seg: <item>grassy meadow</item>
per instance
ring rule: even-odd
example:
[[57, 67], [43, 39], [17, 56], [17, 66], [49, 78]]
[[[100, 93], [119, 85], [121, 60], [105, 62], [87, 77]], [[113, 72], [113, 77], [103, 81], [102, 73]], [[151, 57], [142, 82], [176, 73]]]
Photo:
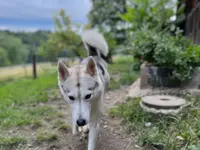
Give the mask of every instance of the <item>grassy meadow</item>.
[[[24, 65], [12, 66], [4, 67], [0, 67], [0, 81], [6, 80], [15, 79], [19, 78], [32, 76], [32, 64], [28, 64]], [[38, 75], [42, 74], [47, 71], [50, 70], [56, 69], [56, 65], [52, 65], [51, 63], [40, 63], [38, 64], [37, 65], [37, 71]]]

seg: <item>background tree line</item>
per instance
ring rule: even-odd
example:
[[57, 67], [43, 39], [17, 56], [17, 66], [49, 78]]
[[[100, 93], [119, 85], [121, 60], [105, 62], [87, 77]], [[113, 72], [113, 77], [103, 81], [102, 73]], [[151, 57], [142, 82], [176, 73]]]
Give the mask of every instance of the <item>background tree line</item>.
[[[15, 65], [15, 64], [30, 63], [31, 61], [31, 57], [33, 52], [37, 51], [38, 47], [44, 42], [48, 39], [48, 37], [51, 32], [49, 31], [41, 31], [41, 30], [34, 32], [12, 32], [7, 30], [3, 31], [4, 30], [0, 31], [0, 66]], [[45, 61], [45, 58], [42, 56], [38, 56], [37, 60], [40, 61]]]

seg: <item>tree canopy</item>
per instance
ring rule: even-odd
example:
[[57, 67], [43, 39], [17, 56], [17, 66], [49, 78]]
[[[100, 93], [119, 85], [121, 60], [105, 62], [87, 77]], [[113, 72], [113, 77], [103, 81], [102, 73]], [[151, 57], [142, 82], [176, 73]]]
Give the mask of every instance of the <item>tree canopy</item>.
[[120, 15], [125, 13], [126, 11], [126, 0], [92, 0], [92, 4], [93, 6], [90, 12], [89, 13], [88, 18], [91, 25], [91, 27], [96, 27], [100, 29], [104, 32], [110, 32], [112, 36], [116, 39], [117, 43], [123, 43], [124, 39], [125, 41], [126, 36], [124, 26], [125, 28], [125, 24], [124, 22], [121, 18]]
[[51, 33], [47, 42], [43, 44], [40, 48], [40, 53], [43, 57], [44, 56], [50, 60], [55, 61], [59, 55], [64, 54], [65, 57], [69, 57], [74, 56], [83, 57], [81, 56], [85, 55], [85, 52], [81, 38], [78, 34], [79, 27], [75, 25], [72, 25], [72, 24], [69, 17], [66, 15], [64, 10], [62, 9], [61, 9], [58, 14], [56, 14], [54, 18], [55, 28], [55, 32]]

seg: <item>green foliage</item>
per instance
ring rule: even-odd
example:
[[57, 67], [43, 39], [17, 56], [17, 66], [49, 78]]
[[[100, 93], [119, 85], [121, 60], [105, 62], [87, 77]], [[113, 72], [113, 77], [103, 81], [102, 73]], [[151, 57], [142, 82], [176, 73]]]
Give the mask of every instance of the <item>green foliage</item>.
[[108, 55], [106, 59], [107, 62], [111, 63], [112, 62], [112, 58], [111, 58], [116, 52], [116, 48], [117, 44], [115, 39], [112, 35], [111, 33], [104, 33], [104, 37], [108, 45], [109, 51]]
[[[83, 44], [80, 36], [77, 34], [79, 28], [71, 23], [70, 18], [66, 15], [64, 10], [62, 8], [54, 18], [55, 26], [56, 31], [51, 34], [50, 35], [48, 41], [41, 46], [39, 50], [41, 55], [47, 58], [52, 61], [58, 60], [57, 59], [57, 55], [58, 57], [59, 53], [65, 52], [66, 56], [70, 57], [75, 56], [81, 57], [85, 55], [85, 52]], [[76, 31], [74, 31], [73, 26], [78, 30]]]
[[[33, 52], [37, 52], [37, 48], [39, 47], [42, 42], [46, 41], [50, 32], [46, 31], [26, 32], [18, 32], [4, 31], [0, 31], [0, 66], [3, 66], [17, 64], [21, 64], [26, 62], [30, 63], [32, 58], [32, 56], [31, 58]], [[38, 61], [42, 61], [45, 59], [41, 57], [38, 57], [37, 59]]]
[[5, 66], [9, 64], [9, 61], [7, 52], [4, 48], [0, 47], [0, 66]]
[[[181, 80], [185, 80], [190, 79], [193, 71], [196, 66], [200, 64], [199, 46], [192, 45], [190, 41], [185, 38], [181, 36], [181, 32], [175, 27], [175, 23], [169, 20], [174, 14], [173, 7], [176, 6], [172, 0], [146, 0], [142, 1], [136, 0], [134, 1], [130, 0], [127, 10], [128, 9], [127, 13], [120, 16], [131, 25], [129, 35], [129, 47], [131, 47], [130, 53], [138, 60], [138, 64], [145, 62], [147, 62], [155, 66], [171, 68], [173, 69], [173, 78]], [[180, 7], [177, 13], [180, 16], [183, 12], [183, 7]], [[181, 20], [177, 20], [176, 23], [177, 23]]]
[[[39, 31], [31, 32], [21, 32], [11, 33], [11, 35], [13, 35], [19, 38], [20, 38], [23, 43], [24, 44], [25, 44], [28, 50], [29, 55], [28, 56], [27, 61], [28, 63], [32, 62], [32, 54], [35, 53], [37, 54], [38, 53], [38, 49], [42, 44], [43, 43], [47, 41], [50, 33], [51, 33], [50, 31], [46, 31], [38, 30]], [[45, 61], [45, 58], [41, 56], [37, 56], [37, 60], [38, 62]]]
[[14, 64], [18, 64], [24, 62], [26, 60], [28, 53], [28, 52], [25, 45], [22, 43], [21, 39], [18, 38], [13, 36], [8, 35], [4, 33], [1, 33], [0, 36], [0, 47], [2, 47], [5, 51], [6, 49], [7, 54], [7, 58], [10, 62], [10, 63]]
[[[200, 115], [200, 110], [198, 110], [200, 97], [193, 98], [189, 96], [187, 99], [191, 104], [180, 113], [179, 115], [175, 116], [156, 114], [147, 113], [142, 110], [139, 104], [141, 98], [131, 99], [127, 99], [127, 103], [121, 104], [111, 109], [110, 109], [109, 113], [111, 117], [120, 117], [123, 119], [123, 123], [129, 127], [129, 131], [134, 133], [135, 136], [139, 143], [143, 146], [147, 145], [151, 147], [151, 148], [167, 150], [172, 150], [189, 149], [194, 150], [199, 148], [198, 141], [199, 143], [199, 139], [200, 121], [199, 123]], [[148, 127], [147, 124], [151, 124]]]
[[97, 0], [92, 0], [92, 8], [88, 16], [89, 21], [92, 27], [96, 27], [102, 30], [102, 32], [110, 33], [114, 39], [115, 39], [117, 44], [123, 43], [126, 37], [124, 29], [123, 30], [124, 25], [124, 21], [120, 18], [120, 14], [124, 14], [126, 10], [126, 0], [101, 0], [95, 1]]
[[123, 15], [121, 15], [121, 18], [130, 24], [131, 24], [131, 30], [134, 31], [141, 27], [141, 25], [148, 25], [150, 29], [151, 28], [157, 28], [158, 30], [171, 26], [172, 22], [170, 21], [170, 17], [174, 16], [173, 7], [177, 7], [176, 6], [172, 0], [129, 0], [128, 2], [127, 11], [128, 12]]
[[20, 38], [23, 44], [26, 45], [33, 50], [36, 50], [35, 47], [39, 47], [40, 46], [42, 42], [44, 42], [48, 39], [48, 35], [52, 32], [43, 30], [38, 30], [34, 32], [24, 32], [26, 31], [22, 32], [24, 31], [18, 32], [12, 32], [7, 30], [5, 31], [0, 31], [2, 32], [8, 34], [6, 35], [14, 36]]
[[199, 150], [200, 149], [200, 145], [189, 145], [188, 148], [188, 150]]
[[124, 27], [124, 21], [120, 18], [120, 14], [124, 14], [126, 10], [126, 0], [103, 0], [95, 1], [97, 0], [92, 0], [92, 8], [88, 15], [88, 17], [90, 24], [90, 28], [98, 28], [103, 34], [104, 32], [104, 36], [108, 44], [109, 48], [109, 53], [106, 59], [107, 62], [112, 63], [112, 56], [116, 53], [117, 45], [122, 44], [124, 44], [126, 37], [126, 31]]
[[147, 61], [145, 62], [151, 63], [156, 66], [172, 68], [174, 69], [173, 75], [180, 80], [185, 80], [190, 78], [193, 70], [196, 66], [200, 64], [199, 50], [199, 46], [192, 45], [191, 42], [184, 37], [181, 36], [179, 32], [178, 32], [173, 36], [169, 34], [169, 33], [165, 31], [159, 32], [157, 30], [151, 29], [151, 30], [147, 28], [149, 27], [144, 27], [140, 30], [136, 31], [132, 42], [133, 44], [134, 49], [132, 52], [134, 57], [138, 59], [143, 62]]

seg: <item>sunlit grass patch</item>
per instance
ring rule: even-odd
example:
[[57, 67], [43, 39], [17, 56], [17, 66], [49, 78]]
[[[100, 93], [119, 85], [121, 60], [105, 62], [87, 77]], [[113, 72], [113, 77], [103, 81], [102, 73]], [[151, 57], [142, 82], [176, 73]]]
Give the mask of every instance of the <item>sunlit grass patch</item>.
[[44, 74], [36, 79], [34, 80], [31, 78], [27, 78], [16, 80], [12, 82], [5, 83], [0, 85], [0, 127], [7, 128], [14, 126], [21, 126], [30, 124], [34, 121], [33, 120], [56, 115], [59, 115], [55, 109], [51, 107], [45, 106], [38, 106], [39, 103], [43, 103], [48, 101], [48, 97], [47, 90], [50, 89], [57, 87], [57, 77], [56, 79], [57, 74], [58, 73], [54, 72], [49, 73]]
[[[32, 77], [32, 73], [33, 67], [32, 69], [32, 64], [27, 64], [23, 65], [13, 66], [4, 67], [0, 67], [0, 73], [1, 71], [0, 77], [0, 81], [9, 80], [19, 79], [25, 77]], [[38, 63], [37, 66], [37, 71], [38, 75], [41, 75], [47, 72], [52, 70], [56, 70], [56, 65], [52, 65], [51, 63]]]
[[113, 59], [114, 63], [119, 64], [131, 64], [132, 63], [134, 59], [132, 55], [117, 55], [113, 57]]
[[123, 56], [115, 58], [113, 64], [109, 64], [108, 67], [108, 71], [111, 76], [110, 84], [109, 85], [108, 89], [116, 89], [120, 88], [121, 85], [129, 85], [133, 83], [137, 78], [139, 76], [139, 72], [138, 71], [134, 71], [133, 66], [135, 62], [134, 62], [132, 57], [130, 56]]
[[0, 127], [4, 128], [8, 128], [16, 126], [30, 125], [31, 124], [35, 125], [37, 122], [37, 124], [40, 123], [35, 121], [35, 120], [44, 119], [49, 117], [52, 119], [57, 118], [59, 114], [53, 107], [45, 106], [41, 106], [33, 107], [25, 106], [23, 107], [17, 107], [9, 108], [6, 110], [1, 110], [0, 115], [1, 120], [0, 123]]
[[42, 126], [43, 124], [41, 120], [37, 118], [38, 119], [33, 119], [31, 122], [32, 128], [38, 128]]
[[52, 72], [54, 73], [45, 74], [41, 76], [34, 80], [31, 78], [27, 78], [16, 80], [12, 82], [8, 82], [7, 84], [0, 85], [0, 102], [1, 106], [8, 106], [12, 104], [19, 105], [25, 104], [29, 104], [31, 102], [39, 102], [41, 98], [41, 101], [46, 101], [47, 96], [46, 98], [45, 90], [47, 90], [57, 86], [57, 77], [56, 79], [57, 74], [56, 72]]
[[58, 129], [62, 131], [65, 131], [69, 129], [70, 127], [65, 121], [61, 120], [57, 120], [54, 122], [54, 126], [53, 127]]
[[25, 138], [21, 137], [13, 136], [8, 137], [6, 136], [2, 137], [4, 136], [0, 136], [0, 149], [4, 150], [5, 149], [10, 149], [14, 148], [20, 144], [22, 144], [26, 143], [26, 142]]
[[43, 128], [39, 128], [37, 131], [36, 140], [38, 142], [49, 142], [54, 141], [58, 139], [58, 135], [57, 137], [56, 133], [52, 133], [52, 132], [48, 130], [48, 131]]

